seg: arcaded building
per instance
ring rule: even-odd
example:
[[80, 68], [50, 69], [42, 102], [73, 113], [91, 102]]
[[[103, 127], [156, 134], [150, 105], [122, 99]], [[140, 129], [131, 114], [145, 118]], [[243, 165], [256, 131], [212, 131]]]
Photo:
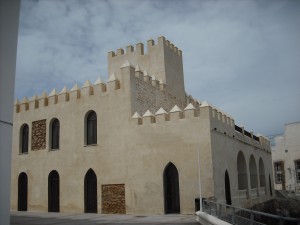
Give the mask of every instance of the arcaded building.
[[142, 43], [122, 49], [108, 53], [108, 68], [109, 78], [106, 83], [99, 78], [93, 83], [86, 81], [81, 88], [76, 84], [69, 90], [65, 88], [59, 92], [55, 90], [27, 99], [17, 100], [14, 107], [13, 147], [12, 152], [11, 210], [64, 212], [82, 212], [138, 214], [195, 213], [195, 199], [200, 196], [213, 199], [217, 201], [240, 206], [248, 206], [271, 198], [274, 191], [272, 175], [272, 161], [269, 141], [262, 136], [257, 136], [242, 127], [236, 125], [233, 118], [205, 102], [201, 102], [186, 94], [184, 83], [182, 51], [163, 37], [159, 37], [156, 43], [152, 40], [147, 41], [147, 53]]

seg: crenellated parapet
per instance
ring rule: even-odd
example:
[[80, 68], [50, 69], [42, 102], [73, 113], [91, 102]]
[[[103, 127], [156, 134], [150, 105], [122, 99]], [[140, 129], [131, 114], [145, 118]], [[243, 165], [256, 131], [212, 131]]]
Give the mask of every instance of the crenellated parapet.
[[205, 101], [200, 105], [200, 108], [205, 108], [203, 107], [209, 108], [210, 113], [212, 130], [219, 133], [220, 134], [225, 135], [250, 145], [255, 146], [260, 149], [262, 149], [270, 153], [270, 142], [266, 138], [261, 135], [254, 135], [253, 132], [250, 132], [244, 129], [244, 127], [240, 127], [236, 125], [234, 120], [231, 116]]
[[143, 125], [155, 123], [161, 123], [169, 121], [177, 121], [185, 119], [194, 118], [199, 117], [201, 113], [201, 109], [196, 107], [190, 103], [183, 109], [182, 110], [179, 106], [175, 105], [171, 109], [167, 111], [162, 107], [159, 108], [156, 112], [152, 112], [148, 110], [143, 114], [142, 115], [136, 111], [131, 118], [137, 120], [137, 124], [139, 125]]
[[248, 143], [255, 144], [261, 146], [262, 146], [263, 149], [269, 153], [271, 153], [270, 145], [270, 141], [265, 137], [264, 136], [259, 134], [255, 135], [251, 130], [251, 132], [244, 129], [244, 127], [236, 125], [234, 125], [234, 136], [238, 139], [246, 141]]
[[198, 100], [199, 105], [196, 106], [190, 103], [184, 108], [179, 107], [178, 105], [174, 105], [170, 110], [165, 110], [162, 106], [156, 111], [150, 110], [146, 110], [143, 114], [136, 112], [133, 114], [132, 119], [137, 121], [137, 125], [162, 124], [166, 122], [176, 122], [192, 119], [209, 119], [212, 127], [212, 132], [216, 132], [222, 135], [228, 136], [230, 138], [244, 143], [253, 146], [266, 152], [270, 154], [270, 143], [268, 139], [261, 135], [254, 135], [253, 132], [249, 132], [241, 128], [236, 125], [233, 118], [227, 114], [219, 110], [215, 107], [209, 104], [205, 101], [200, 104]]
[[162, 36], [157, 38], [157, 44], [153, 39], [149, 39], [147, 42], [147, 53], [144, 52], [146, 52], [143, 43], [139, 43], [135, 44], [135, 49], [133, 45], [129, 45], [124, 49], [125, 48], [120, 48], [115, 51], [112, 51], [108, 52], [108, 57], [115, 57], [127, 55], [127, 56], [134, 55], [138, 56], [139, 55], [143, 55], [150, 54], [151, 51], [155, 48], [160, 46], [164, 46], [174, 53], [175, 54], [179, 56], [182, 56], [182, 51], [172, 43], [164, 37]]
[[108, 52], [108, 70], [109, 74], [115, 73], [115, 74], [119, 79], [121, 75], [119, 68], [120, 68], [126, 60], [132, 65], [138, 65], [139, 67], [137, 71], [143, 72], [144, 76], [144, 80], [148, 82], [152, 82], [154, 86], [161, 86], [166, 85], [165, 87], [169, 93], [178, 98], [182, 100], [186, 99], [185, 92], [183, 74], [182, 51], [177, 48], [177, 47], [164, 37], [159, 37], [156, 42], [151, 39], [147, 41], [147, 52], [144, 48], [144, 44], [138, 42], [134, 47], [131, 45], [127, 46], [126, 49], [120, 48], [116, 51]]
[[14, 104], [15, 113], [19, 113], [23, 112], [30, 111], [46, 107], [50, 107], [54, 105], [63, 104], [67, 102], [77, 101], [78, 99], [90, 96], [99, 95], [102, 93], [111, 93], [119, 89], [120, 89], [120, 82], [113, 73], [107, 82], [108, 83], [103, 82], [100, 77], [92, 84], [89, 80], [85, 81], [85, 82], [81, 88], [76, 84], [69, 90], [65, 86], [59, 93], [54, 88], [48, 95], [45, 91], [39, 96], [35, 95], [29, 100], [26, 96], [20, 101], [17, 99]]
[[[156, 74], [151, 74], [141, 66], [137, 64], [134, 68], [131, 63], [125, 59], [118, 71], [123, 71], [121, 76], [126, 76], [126, 78], [119, 79], [115, 73], [112, 73], [105, 84], [100, 77], [92, 84], [88, 79], [80, 88], [78, 84], [76, 84], [70, 89], [64, 87], [58, 92], [55, 88], [48, 93], [44, 92], [39, 96], [35, 95], [29, 99], [25, 97], [20, 101], [17, 99], [15, 103], [15, 113], [25, 112], [55, 105], [63, 104], [69, 102], [76, 102], [77, 100], [91, 96], [97, 96], [101, 97], [101, 93], [111, 93], [122, 88], [129, 88], [128, 84], [130, 83], [131, 93], [134, 98], [135, 103], [132, 107], [132, 111], [136, 111], [140, 114], [144, 114], [147, 110], [156, 111], [161, 107], [168, 111], [170, 111], [174, 105], [178, 105], [181, 108], [185, 108], [189, 102], [199, 108], [199, 101], [195, 100], [192, 96], [186, 94], [186, 99], [181, 99], [171, 94], [166, 83], [162, 79], [158, 79]], [[123, 87], [121, 82], [125, 82], [127, 84]], [[128, 82], [128, 79], [134, 82]]]
[[212, 105], [205, 101], [203, 101], [200, 106], [201, 108], [208, 107], [210, 110], [210, 115], [213, 125], [221, 124], [222, 125], [226, 127], [234, 128], [234, 119], [229, 115], [223, 111], [220, 110], [216, 107]]

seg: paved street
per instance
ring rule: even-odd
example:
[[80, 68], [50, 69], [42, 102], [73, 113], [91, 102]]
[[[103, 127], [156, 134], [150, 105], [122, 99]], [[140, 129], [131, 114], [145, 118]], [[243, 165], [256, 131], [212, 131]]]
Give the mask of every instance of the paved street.
[[200, 225], [195, 221], [196, 215], [182, 215], [178, 214], [168, 215], [153, 215], [149, 216], [129, 215], [118, 215], [96, 214], [89, 214], [67, 213], [56, 213], [34, 212], [17, 212], [13, 211], [15, 212], [11, 212], [11, 225], [48, 225], [52, 224], [59, 225], [83, 225], [106, 224], [120, 224], [124, 225], [139, 224], [156, 225], [160, 224], [193, 225]]

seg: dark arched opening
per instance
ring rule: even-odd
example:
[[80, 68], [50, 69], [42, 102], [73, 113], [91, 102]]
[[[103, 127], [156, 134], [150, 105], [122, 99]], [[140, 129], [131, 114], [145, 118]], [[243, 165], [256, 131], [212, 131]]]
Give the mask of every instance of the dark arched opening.
[[169, 163], [166, 167], [164, 171], [163, 177], [164, 191], [164, 200], [165, 212], [166, 214], [173, 213], [180, 213], [180, 205], [179, 184], [179, 178], [177, 169], [173, 163]]
[[256, 188], [258, 188], [257, 171], [256, 163], [253, 155], [251, 155], [250, 158], [249, 166], [250, 176], [250, 183], [251, 189]]
[[48, 179], [48, 211], [51, 212], [59, 212], [59, 191], [60, 193], [59, 186], [59, 175], [57, 171], [54, 170], [50, 172]]
[[19, 175], [18, 180], [18, 211], [27, 211], [27, 207], [28, 191], [28, 179], [26, 173], [23, 172]]
[[97, 178], [95, 172], [91, 169], [89, 169], [85, 176], [84, 183], [84, 199], [85, 209], [85, 213], [97, 213]]
[[225, 176], [225, 187], [226, 203], [227, 205], [231, 205], [232, 204], [231, 197], [230, 181], [229, 176], [227, 171], [226, 169]]
[[258, 181], [257, 172], [257, 168], [254, 156], [252, 155], [251, 154], [249, 164], [250, 178], [251, 196], [252, 198], [256, 198], [258, 195]]
[[247, 172], [246, 161], [243, 153], [241, 151], [238, 153], [237, 162], [238, 182], [238, 186], [239, 194], [240, 198], [248, 198], [248, 177]]

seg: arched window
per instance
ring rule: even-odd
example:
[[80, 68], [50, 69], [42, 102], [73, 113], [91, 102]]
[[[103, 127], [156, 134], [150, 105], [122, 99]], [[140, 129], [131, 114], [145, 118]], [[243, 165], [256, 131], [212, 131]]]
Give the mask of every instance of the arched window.
[[97, 116], [95, 112], [93, 111], [91, 111], [87, 114], [86, 119], [86, 144], [88, 145], [97, 144]]
[[59, 149], [60, 129], [60, 124], [58, 119], [54, 119], [54, 121], [53, 119], [50, 125], [50, 137], [51, 149]]
[[28, 146], [29, 142], [28, 144], [29, 136], [29, 128], [27, 124], [25, 124], [21, 127], [20, 134], [20, 153], [28, 153]]

